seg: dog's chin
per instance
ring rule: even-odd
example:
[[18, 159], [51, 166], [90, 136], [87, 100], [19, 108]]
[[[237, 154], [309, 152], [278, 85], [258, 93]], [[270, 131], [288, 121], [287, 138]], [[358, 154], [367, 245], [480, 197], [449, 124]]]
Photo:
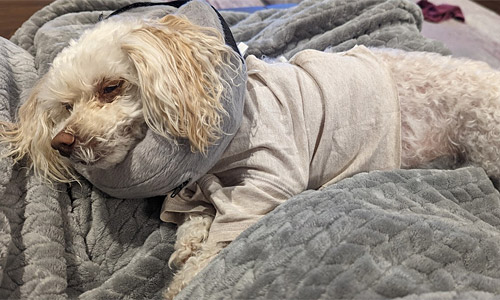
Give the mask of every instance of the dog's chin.
[[103, 151], [105, 150], [98, 151], [94, 151], [95, 153], [91, 155], [83, 155], [79, 153], [72, 154], [69, 159], [74, 166], [78, 166], [77, 170], [78, 169], [105, 169], [110, 168], [122, 162], [125, 158], [127, 154], [129, 149], [114, 149], [111, 151]]

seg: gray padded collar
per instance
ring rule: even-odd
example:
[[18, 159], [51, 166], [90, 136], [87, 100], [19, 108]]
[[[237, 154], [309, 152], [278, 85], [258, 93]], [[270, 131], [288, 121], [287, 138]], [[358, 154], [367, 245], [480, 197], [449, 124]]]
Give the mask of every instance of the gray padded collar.
[[[160, 136], [149, 130], [144, 139], [137, 144], [128, 154], [124, 161], [113, 167], [106, 169], [92, 169], [75, 166], [78, 172], [80, 173], [98, 188], [112, 196], [122, 198], [143, 198], [168, 194], [184, 183], [195, 181], [208, 172], [219, 159], [238, 129], [242, 118], [246, 84], [246, 69], [244, 64], [237, 78], [231, 78], [233, 84], [230, 91], [226, 91], [225, 96], [221, 101], [228, 114], [224, 116], [222, 128], [225, 133], [215, 144], [209, 147], [206, 155], [191, 152], [188, 141], [178, 141], [178, 145]], [[193, 0], [182, 6], [173, 13], [185, 15], [193, 23], [202, 26], [213, 27], [224, 33], [218, 14], [208, 3], [198, 0]], [[124, 14], [140, 14], [143, 18], [145, 10], [150, 10], [149, 14], [158, 13], [158, 6], [139, 8], [140, 13], [133, 9], [122, 13]], [[236, 65], [241, 63], [238, 57], [234, 57], [232, 63]]]

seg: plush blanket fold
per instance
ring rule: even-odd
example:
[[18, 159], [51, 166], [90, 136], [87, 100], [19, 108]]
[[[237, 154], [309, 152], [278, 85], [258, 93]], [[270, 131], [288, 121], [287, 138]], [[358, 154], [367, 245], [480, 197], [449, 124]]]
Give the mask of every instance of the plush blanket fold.
[[[180, 295], [180, 299], [239, 298], [251, 297], [266, 298], [305, 297], [309, 299], [349, 297], [415, 297], [419, 295], [448, 298], [463, 295], [477, 297], [499, 293], [499, 196], [482, 170], [470, 168], [453, 171], [404, 171], [362, 174], [339, 183], [324, 191], [309, 191], [287, 202], [247, 231], [231, 245]], [[176, 228], [158, 220], [162, 199], [113, 199], [84, 181], [79, 185], [48, 187], [26, 170], [26, 161], [13, 166], [11, 158], [2, 158], [0, 164], [0, 299], [144, 299], [159, 298], [173, 276], [166, 263], [173, 249]], [[449, 53], [442, 44], [425, 39], [420, 35], [421, 13], [410, 0], [306, 0], [293, 8], [282, 10], [267, 10], [254, 13], [222, 12], [238, 41], [248, 43], [250, 55], [275, 57], [282, 55], [289, 57], [303, 49], [344, 51], [358, 44]], [[134, 1], [98, 0], [58, 0], [37, 13], [20, 28], [10, 40], [0, 39], [0, 118], [4, 121], [12, 121], [18, 107], [39, 75], [44, 73], [55, 56], [71, 39], [77, 37], [104, 15]]]
[[178, 299], [219, 299], [229, 297], [236, 299], [382, 299], [402, 297], [410, 299], [487, 299], [500, 292], [500, 196], [481, 168], [465, 168], [452, 171], [422, 170], [406, 170], [360, 174], [320, 191], [308, 191], [289, 200], [244, 233], [235, 241], [202, 272]]

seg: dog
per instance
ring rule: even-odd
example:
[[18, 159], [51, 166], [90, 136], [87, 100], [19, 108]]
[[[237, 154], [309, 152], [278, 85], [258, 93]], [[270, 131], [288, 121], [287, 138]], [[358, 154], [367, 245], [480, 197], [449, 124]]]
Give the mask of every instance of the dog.
[[[2, 142], [9, 145], [8, 154], [16, 161], [29, 156], [34, 174], [51, 182], [68, 182], [79, 181], [72, 165], [91, 166], [105, 169], [122, 161], [126, 155], [144, 136], [149, 129], [167, 139], [187, 139], [193, 152], [203, 152], [223, 134], [220, 123], [224, 110], [219, 100], [228, 82], [218, 78], [217, 69], [227, 67], [234, 52], [226, 45], [220, 33], [215, 30], [195, 25], [181, 16], [168, 15], [158, 20], [113, 19], [103, 22], [64, 49], [55, 59], [50, 69], [35, 86], [26, 102], [20, 107], [17, 123], [2, 123], [0, 134]], [[481, 62], [442, 56], [438, 54], [387, 49], [369, 49], [370, 53], [388, 70], [397, 94], [397, 112], [389, 122], [398, 124], [395, 167], [411, 168], [423, 165], [443, 156], [481, 166], [492, 178], [500, 178], [500, 72]], [[171, 299], [228, 244], [230, 240], [209, 241], [210, 229], [214, 221], [213, 214], [185, 213], [177, 231], [177, 240], [169, 264], [179, 269], [166, 293], [166, 298]], [[185, 197], [195, 195], [195, 186], [187, 189]], [[281, 203], [275, 201], [263, 214]], [[331, 178], [323, 178], [319, 185], [326, 183]], [[308, 186], [304, 186], [292, 193], [298, 193]], [[243, 229], [238, 229], [232, 236], [237, 236]]]

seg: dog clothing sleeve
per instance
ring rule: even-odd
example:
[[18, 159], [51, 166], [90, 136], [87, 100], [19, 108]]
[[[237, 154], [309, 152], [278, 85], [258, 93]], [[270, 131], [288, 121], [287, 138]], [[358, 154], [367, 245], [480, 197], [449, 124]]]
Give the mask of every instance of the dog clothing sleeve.
[[[248, 75], [247, 90], [242, 124], [218, 163], [189, 190], [183, 192], [173, 199], [166, 199], [161, 217], [165, 221], [175, 222], [175, 213], [181, 212], [204, 211], [215, 216], [208, 238], [214, 242], [231, 241], [244, 230], [287, 199], [307, 189], [316, 189], [363, 171], [399, 168], [400, 164], [400, 110], [396, 87], [389, 70], [371, 51], [364, 47], [357, 47], [347, 52], [334, 54], [310, 50], [300, 52], [287, 63], [268, 64], [252, 56], [247, 58]], [[208, 211], [206, 204], [213, 205], [214, 211]]]

